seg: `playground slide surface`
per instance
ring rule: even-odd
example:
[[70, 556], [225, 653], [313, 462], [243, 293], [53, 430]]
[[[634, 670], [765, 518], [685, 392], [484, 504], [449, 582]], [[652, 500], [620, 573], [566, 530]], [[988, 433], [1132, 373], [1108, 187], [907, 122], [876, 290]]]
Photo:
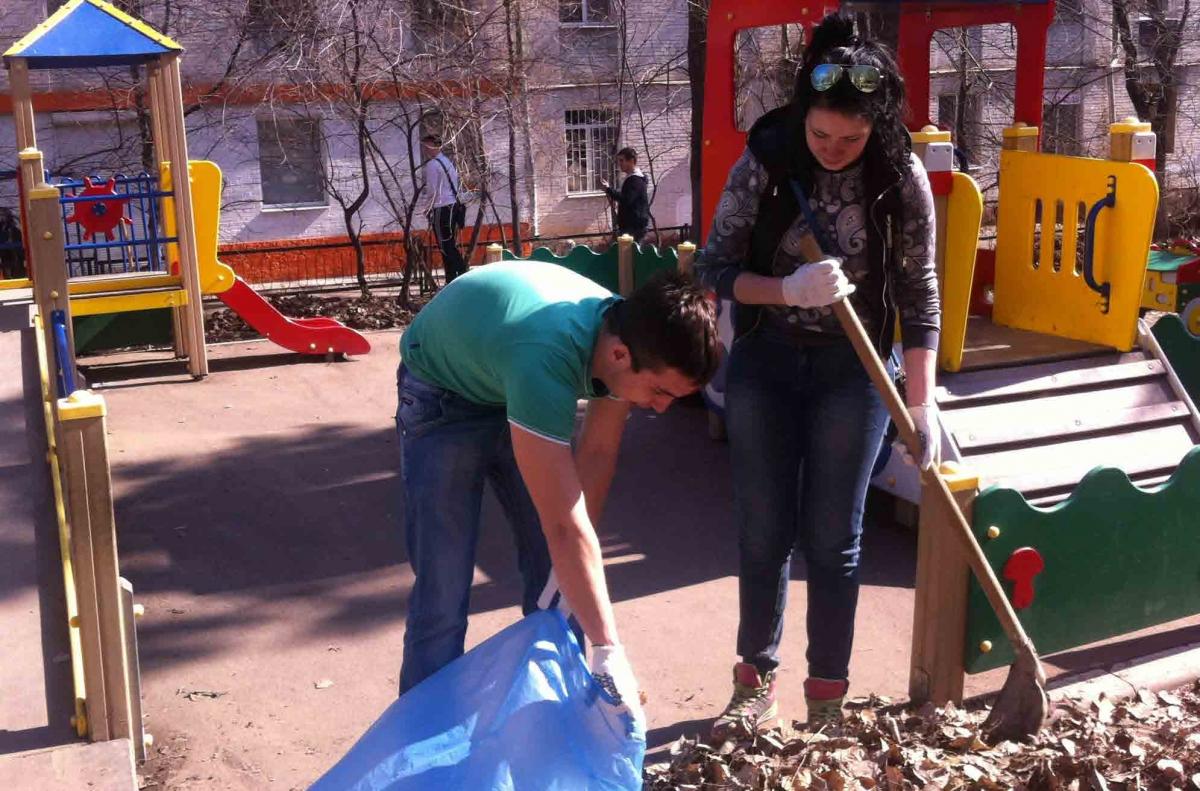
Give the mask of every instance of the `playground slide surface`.
[[330, 318], [290, 319], [281, 313], [239, 276], [231, 288], [218, 294], [224, 303], [264, 337], [291, 351], [306, 354], [327, 354], [366, 355], [371, 349], [369, 341], [361, 334]]

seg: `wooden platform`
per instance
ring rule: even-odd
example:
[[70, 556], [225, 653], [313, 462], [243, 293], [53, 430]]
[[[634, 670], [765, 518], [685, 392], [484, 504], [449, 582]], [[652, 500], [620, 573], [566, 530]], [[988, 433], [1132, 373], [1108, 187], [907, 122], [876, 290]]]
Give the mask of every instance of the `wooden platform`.
[[1200, 442], [1200, 429], [1186, 402], [1173, 390], [1163, 364], [1140, 351], [1124, 353], [1073, 341], [1000, 327], [974, 318], [968, 341], [971, 369], [941, 376], [939, 400], [945, 425], [963, 462], [981, 475], [981, 486], [997, 484], [1015, 488], [1036, 504], [1049, 504], [1065, 498], [1086, 473], [1099, 465], [1125, 470], [1135, 482], [1147, 485], [1164, 481], [1190, 449]]
[[1018, 365], [1033, 362], [1042, 362], [1068, 359], [1111, 351], [1106, 347], [1034, 332], [1015, 329], [994, 324], [987, 318], [970, 316], [968, 322], [963, 358], [962, 371]]

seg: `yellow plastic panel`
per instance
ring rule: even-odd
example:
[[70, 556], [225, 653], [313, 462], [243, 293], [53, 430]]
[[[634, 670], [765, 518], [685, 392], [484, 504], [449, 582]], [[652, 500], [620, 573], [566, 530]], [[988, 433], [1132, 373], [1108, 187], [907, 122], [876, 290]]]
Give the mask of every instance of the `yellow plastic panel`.
[[959, 371], [962, 363], [976, 254], [983, 207], [982, 195], [977, 183], [967, 174], [955, 171], [952, 175], [951, 192], [947, 198], [944, 278], [941, 285], [942, 307], [942, 327], [939, 345], [939, 361], [942, 368], [948, 371]]
[[[998, 324], [1128, 350], [1134, 346], [1159, 189], [1151, 172], [1140, 164], [1007, 150], [1001, 152], [1000, 193], [993, 320]], [[1085, 221], [1092, 206], [1107, 195], [1110, 177], [1116, 180], [1116, 204], [1099, 212], [1095, 233], [1094, 278], [1101, 283], [1110, 283], [1110, 297], [1107, 302], [1087, 285], [1082, 273]]]
[[1163, 278], [1163, 273], [1155, 271], [1148, 271], [1141, 307], [1148, 310], [1174, 312], [1177, 307], [1177, 294], [1178, 288], [1176, 284], [1165, 282]]
[[28, 278], [16, 278], [12, 279], [0, 280], [0, 290], [10, 290], [32, 288], [32, 281]]
[[216, 294], [227, 290], [232, 287], [234, 280], [233, 270], [219, 261], [217, 257], [222, 178], [219, 166], [209, 161], [190, 161], [189, 166], [192, 182], [192, 196], [201, 290], [204, 294]]
[[71, 300], [71, 312], [73, 316], [81, 316], [111, 313], [117, 313], [173, 307], [179, 307], [187, 304], [187, 291], [182, 289], [129, 292], [90, 297], [77, 297]]

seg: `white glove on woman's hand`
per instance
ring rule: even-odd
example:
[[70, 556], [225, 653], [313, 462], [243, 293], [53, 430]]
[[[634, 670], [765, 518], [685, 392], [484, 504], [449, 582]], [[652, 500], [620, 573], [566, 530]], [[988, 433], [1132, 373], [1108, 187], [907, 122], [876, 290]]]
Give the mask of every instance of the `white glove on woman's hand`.
[[789, 306], [803, 308], [815, 308], [830, 305], [844, 298], [854, 291], [855, 287], [849, 282], [838, 259], [829, 258], [820, 261], [801, 265], [796, 271], [782, 279], [782, 287], [784, 302]]
[[[941, 429], [937, 404], [928, 404], [908, 407], [909, 413], [913, 420], [915, 428], [922, 445], [921, 451], [920, 468], [924, 470], [932, 467], [939, 462], [941, 453]], [[904, 442], [899, 441], [904, 461], [910, 465], [915, 464], [912, 455]]]
[[641, 706], [638, 686], [624, 649], [621, 645], [592, 646], [590, 662], [591, 671], [599, 684], [616, 700], [618, 705], [625, 706], [644, 730], [645, 716]]

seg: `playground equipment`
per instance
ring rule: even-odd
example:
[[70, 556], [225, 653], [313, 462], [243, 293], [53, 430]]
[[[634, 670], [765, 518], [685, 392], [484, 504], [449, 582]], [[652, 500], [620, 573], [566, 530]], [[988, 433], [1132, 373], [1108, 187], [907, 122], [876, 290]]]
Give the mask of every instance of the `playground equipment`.
[[[9, 49], [3, 57], [10, 74], [18, 150], [22, 217], [26, 239], [61, 229], [68, 237], [63, 249], [74, 316], [90, 316], [167, 308], [172, 310], [176, 355], [188, 358], [189, 372], [198, 378], [209, 373], [204, 337], [202, 297], [218, 295], [253, 327], [285, 348], [305, 354], [364, 354], [370, 346], [361, 335], [329, 319], [290, 320], [280, 314], [216, 258], [221, 173], [213, 162], [188, 162], [179, 61], [182, 48], [172, 40], [101, 0], [71, 0]], [[28, 188], [44, 181], [43, 155], [37, 150], [34, 107], [29, 80], [30, 70], [126, 65], [145, 66], [157, 173], [60, 182], [62, 212], [55, 229], [33, 226], [28, 217]], [[9, 280], [0, 287], [29, 287], [29, 280]]]
[[1142, 303], [1144, 309], [1179, 313], [1189, 332], [1194, 335], [1200, 335], [1200, 239], [1179, 240], [1169, 245], [1154, 246], [1150, 253], [1145, 291]]
[[[1200, 570], [1194, 551], [1195, 514], [1200, 513], [1200, 420], [1190, 388], [1200, 388], [1199, 348], [1173, 319], [1152, 330], [1138, 322], [1158, 191], [1152, 171], [1153, 134], [1135, 119], [1112, 124], [1110, 160], [1046, 154], [1039, 150], [1046, 38], [1055, 11], [1053, 1], [994, 4], [901, 2], [898, 56], [908, 92], [914, 149], [930, 173], [938, 219], [938, 268], [943, 307], [938, 401], [943, 417], [944, 476], [997, 578], [1002, 579], [1028, 636], [1045, 652], [1067, 649], [1200, 611], [1192, 583]], [[931, 38], [939, 28], [1011, 24], [1017, 35], [1015, 116], [1002, 141], [992, 318], [970, 315], [981, 201], [974, 180], [951, 169], [950, 136], [929, 124]], [[1014, 658], [992, 608], [969, 574], [946, 514], [916, 473], [893, 454], [873, 483], [921, 507], [910, 695], [916, 700], [962, 700], [964, 673], [1002, 666]], [[767, 0], [714, 0], [710, 9], [703, 146], [702, 229], [708, 229], [728, 171], [745, 146], [745, 132], [736, 127], [734, 43], [743, 30], [795, 23], [808, 30], [836, 5], [818, 0], [778, 3]], [[720, 375], [709, 400], [720, 408]]]
[[[696, 246], [687, 241], [663, 253], [654, 247], [638, 245], [630, 234], [618, 237], [618, 243], [599, 254], [584, 246], [575, 246], [563, 257], [544, 247], [534, 249], [526, 259], [558, 264], [581, 274], [613, 292], [626, 296], [658, 272], [676, 270], [690, 273], [694, 260]], [[518, 257], [498, 245], [491, 245], [487, 250], [487, 261], [512, 260]]]

